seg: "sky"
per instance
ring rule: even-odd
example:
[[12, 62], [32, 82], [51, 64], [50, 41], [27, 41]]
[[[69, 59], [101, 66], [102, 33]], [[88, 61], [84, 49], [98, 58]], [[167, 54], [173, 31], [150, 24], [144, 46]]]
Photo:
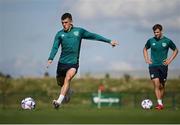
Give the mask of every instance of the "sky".
[[[180, 48], [180, 16], [179, 12], [180, 4], [180, 0], [0, 0], [0, 72], [11, 75], [15, 77], [24, 76], [42, 76], [46, 70], [47, 59], [48, 59], [55, 35], [62, 28], [60, 20], [62, 14], [68, 12], [72, 14], [74, 26], [85, 28], [87, 30], [101, 35], [110, 39], [119, 41], [119, 46], [113, 48], [106, 43], [97, 41], [83, 40], [82, 43], [80, 57], [80, 63], [79, 74], [90, 72], [90, 73], [115, 71], [120, 72], [124, 71], [147, 70], [148, 66], [145, 62], [143, 56], [143, 47], [148, 39], [154, 36], [152, 30], [152, 26], [158, 23], [162, 24], [164, 28], [163, 32], [165, 36], [171, 39], [175, 43], [178, 48]], [[55, 76], [57, 63], [60, 55], [61, 50], [60, 48], [52, 64], [48, 70], [51, 76]], [[179, 55], [169, 67], [171, 69], [180, 69], [180, 57]], [[171, 50], [169, 54], [173, 54]]]

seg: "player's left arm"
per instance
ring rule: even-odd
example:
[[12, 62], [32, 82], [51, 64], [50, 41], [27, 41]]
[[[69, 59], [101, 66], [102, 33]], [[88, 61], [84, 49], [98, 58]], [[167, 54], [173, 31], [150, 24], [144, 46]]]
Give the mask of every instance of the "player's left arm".
[[176, 48], [177, 49], [173, 50], [173, 52], [171, 56], [167, 59], [164, 61], [164, 65], [168, 65], [174, 60], [178, 53], [178, 49]]
[[95, 40], [105, 42], [111, 44], [112, 47], [116, 47], [114, 46], [118, 45], [118, 41], [114, 40], [111, 40], [104, 37], [95, 33], [92, 33], [83, 29], [83, 33], [82, 38], [91, 40]]
[[172, 55], [171, 55], [168, 59], [164, 60], [164, 65], [168, 65], [174, 60], [178, 53], [178, 50], [176, 46], [173, 42], [173, 41], [170, 40], [169, 42], [169, 46], [173, 51]]

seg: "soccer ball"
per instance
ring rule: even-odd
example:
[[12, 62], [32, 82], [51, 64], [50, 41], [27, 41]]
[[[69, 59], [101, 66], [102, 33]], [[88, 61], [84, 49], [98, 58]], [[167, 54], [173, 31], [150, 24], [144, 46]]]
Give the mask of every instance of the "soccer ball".
[[24, 109], [29, 109], [30, 110], [35, 109], [35, 106], [36, 104], [33, 98], [29, 97], [27, 97], [21, 101], [21, 107]]
[[145, 109], [151, 109], [153, 105], [152, 101], [149, 99], [144, 99], [141, 103], [142, 108]]

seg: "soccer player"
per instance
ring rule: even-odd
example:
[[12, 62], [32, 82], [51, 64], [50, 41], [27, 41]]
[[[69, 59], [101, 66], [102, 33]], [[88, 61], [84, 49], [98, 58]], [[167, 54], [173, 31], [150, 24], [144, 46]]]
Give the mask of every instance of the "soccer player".
[[[178, 50], [176, 46], [173, 42], [173, 41], [168, 38], [164, 36], [162, 32], [163, 28], [160, 24], [155, 24], [153, 27], [154, 37], [150, 38], [145, 45], [144, 49], [143, 50], [144, 58], [147, 64], [149, 64], [149, 71], [151, 80], [154, 85], [154, 89], [157, 100], [157, 104], [155, 108], [159, 110], [163, 109], [164, 107], [162, 100], [165, 92], [165, 83], [167, 80], [168, 66], [175, 58], [178, 53]], [[169, 48], [173, 51], [172, 55], [168, 58], [168, 52]], [[151, 58], [149, 58], [148, 53], [147, 49], [151, 49]]]
[[58, 63], [57, 70], [56, 74], [57, 84], [61, 87], [59, 96], [57, 100], [53, 100], [53, 104], [54, 108], [58, 108], [64, 101], [67, 102], [69, 101], [72, 91], [70, 88], [70, 82], [73, 77], [74, 77], [78, 70], [79, 64], [79, 56], [80, 52], [81, 44], [82, 39], [86, 39], [93, 40], [101, 41], [107, 43], [108, 43], [113, 47], [119, 44], [117, 43], [119, 42], [105, 38], [97, 34], [89, 32], [86, 30], [82, 28], [78, 27], [74, 27], [72, 21], [72, 17], [70, 13], [64, 13], [61, 18], [61, 22], [63, 27], [63, 29], [58, 32], [57, 33], [55, 37], [53, 46], [51, 50], [49, 58], [48, 57], [47, 67], [51, 64], [58, 50], [59, 46], [61, 46], [61, 54]]

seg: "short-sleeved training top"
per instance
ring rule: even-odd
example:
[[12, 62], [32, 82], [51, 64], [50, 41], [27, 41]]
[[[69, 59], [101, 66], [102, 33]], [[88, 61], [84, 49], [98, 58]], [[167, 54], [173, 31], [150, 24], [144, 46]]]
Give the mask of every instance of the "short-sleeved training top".
[[159, 66], [163, 65], [163, 61], [167, 59], [169, 47], [170, 48], [173, 50], [177, 49], [176, 48], [176, 46], [173, 42], [173, 41], [168, 38], [164, 36], [160, 39], [158, 39], [154, 37], [149, 39], [145, 45], [145, 48], [148, 49], [150, 48], [151, 50], [151, 54], [152, 64], [148, 65], [151, 67], [152, 66]]

